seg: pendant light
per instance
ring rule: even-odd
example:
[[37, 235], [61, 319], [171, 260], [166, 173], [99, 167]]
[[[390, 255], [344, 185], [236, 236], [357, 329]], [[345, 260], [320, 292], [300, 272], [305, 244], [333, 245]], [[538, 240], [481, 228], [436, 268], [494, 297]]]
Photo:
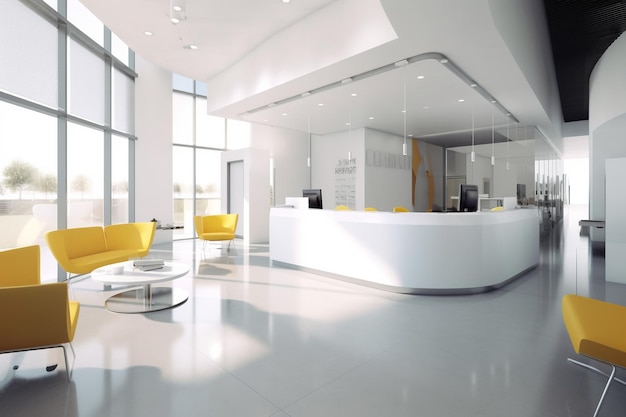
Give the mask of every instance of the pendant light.
[[507, 144], [507, 155], [506, 170], [509, 170], [510, 168], [510, 139], [509, 135], [510, 131], [509, 130], [510, 114], [507, 114], [507, 132], [506, 136]]
[[495, 166], [495, 131], [494, 112], [492, 108], [492, 146], [491, 165], [494, 166]]
[[472, 142], [471, 159], [471, 163], [475, 162], [475, 119], [474, 108], [472, 105]]
[[402, 152], [403, 156], [407, 156], [408, 153], [407, 148], [407, 136], [406, 125], [407, 119], [406, 96], [406, 69], [403, 69], [404, 76], [403, 93], [403, 125], [404, 129], [403, 134], [403, 143]]
[[311, 125], [310, 114], [309, 112], [308, 119], [308, 150], [307, 163], [307, 167], [310, 168], [311, 166]]

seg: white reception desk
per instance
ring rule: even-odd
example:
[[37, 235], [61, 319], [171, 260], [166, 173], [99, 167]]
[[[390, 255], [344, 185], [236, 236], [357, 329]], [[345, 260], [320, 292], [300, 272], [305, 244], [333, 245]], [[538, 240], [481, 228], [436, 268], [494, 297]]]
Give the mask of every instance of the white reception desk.
[[270, 256], [273, 263], [310, 271], [394, 292], [416, 294], [468, 294], [488, 291], [502, 286], [536, 266], [539, 261], [539, 217], [536, 209], [521, 209], [497, 212], [455, 213], [404, 213], [324, 210], [283, 208], [272, 208], [270, 215]]

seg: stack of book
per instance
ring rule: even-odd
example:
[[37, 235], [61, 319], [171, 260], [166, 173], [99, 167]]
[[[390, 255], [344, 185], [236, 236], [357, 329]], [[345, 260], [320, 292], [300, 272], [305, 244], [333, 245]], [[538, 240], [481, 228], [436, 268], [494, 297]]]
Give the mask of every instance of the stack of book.
[[159, 269], [164, 267], [164, 260], [160, 259], [138, 259], [133, 261], [133, 266], [135, 270], [148, 271]]

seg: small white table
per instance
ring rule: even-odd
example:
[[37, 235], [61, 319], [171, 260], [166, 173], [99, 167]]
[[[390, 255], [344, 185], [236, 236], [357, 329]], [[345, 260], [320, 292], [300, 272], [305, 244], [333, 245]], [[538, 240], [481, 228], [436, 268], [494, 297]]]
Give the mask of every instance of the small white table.
[[[162, 268], [149, 271], [135, 270], [131, 261], [126, 261], [98, 268], [91, 273], [92, 278], [98, 282], [109, 285], [139, 285], [143, 287], [122, 292], [114, 295], [107, 299], [105, 306], [110, 311], [121, 313], [142, 313], [162, 310], [175, 307], [184, 303], [188, 299], [188, 295], [185, 291], [178, 288], [162, 287], [152, 288], [152, 284], [169, 281], [185, 276], [190, 270], [190, 266], [180, 263], [166, 262]], [[123, 272], [117, 274], [113, 273], [114, 268], [123, 266]]]

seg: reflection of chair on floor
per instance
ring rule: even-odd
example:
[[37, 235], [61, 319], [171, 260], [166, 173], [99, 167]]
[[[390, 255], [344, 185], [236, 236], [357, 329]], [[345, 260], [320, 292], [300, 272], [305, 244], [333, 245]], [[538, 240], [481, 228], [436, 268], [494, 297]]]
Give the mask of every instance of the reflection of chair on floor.
[[408, 212], [410, 211], [406, 208], [401, 206], [397, 206], [393, 208], [393, 212], [397, 213], [398, 212]]
[[0, 336], [0, 354], [52, 348], [63, 348], [68, 382], [72, 377], [65, 344], [69, 345], [74, 355], [75, 353], [71, 344], [75, 333], [80, 307], [78, 302], [69, 301], [67, 282], [44, 284], [40, 284], [40, 247], [35, 245], [0, 252], [0, 263], [3, 267], [0, 271]]
[[623, 335], [624, 328], [626, 328], [626, 307], [619, 305], [576, 295], [568, 294], [562, 298], [562, 309], [563, 319], [573, 347], [576, 353], [604, 363], [611, 367], [611, 373], [608, 375], [596, 368], [569, 358], [568, 361], [600, 373], [609, 378], [595, 410], [594, 417], [596, 417], [611, 383], [614, 379], [626, 386], [625, 382], [615, 377], [616, 367], [626, 368], [626, 339]]
[[347, 206], [343, 205], [337, 205], [335, 208], [335, 210], [342, 211], [348, 211], [351, 209]]
[[379, 211], [376, 208], [372, 207], [365, 207], [364, 210], [367, 211], [374, 212]]
[[238, 214], [221, 214], [217, 215], [194, 216], [194, 224], [197, 235], [199, 239], [203, 240], [203, 252], [208, 241], [229, 241], [228, 248], [230, 248], [230, 244], [234, 241], [238, 218]]

